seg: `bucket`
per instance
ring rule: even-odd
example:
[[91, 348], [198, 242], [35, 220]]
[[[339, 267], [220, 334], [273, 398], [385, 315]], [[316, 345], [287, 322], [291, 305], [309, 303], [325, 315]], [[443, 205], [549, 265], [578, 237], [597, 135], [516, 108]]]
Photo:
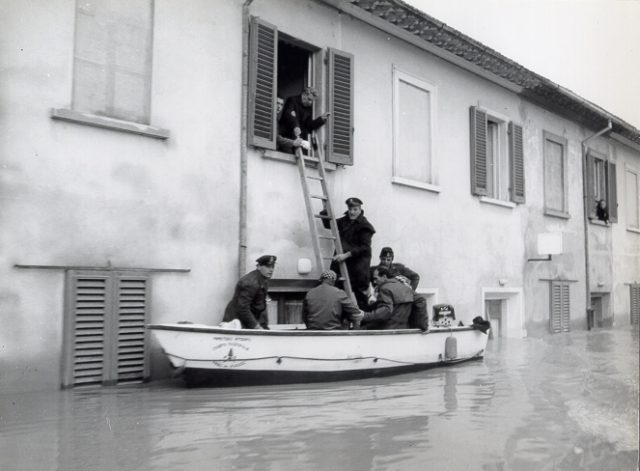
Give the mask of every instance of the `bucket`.
[[457, 339], [452, 336], [446, 338], [445, 345], [445, 360], [452, 360], [457, 358]]

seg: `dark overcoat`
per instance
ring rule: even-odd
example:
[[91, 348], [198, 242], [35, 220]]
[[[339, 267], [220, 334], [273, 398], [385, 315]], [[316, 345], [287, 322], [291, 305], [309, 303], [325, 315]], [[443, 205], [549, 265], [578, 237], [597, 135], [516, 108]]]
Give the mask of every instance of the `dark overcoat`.
[[257, 269], [241, 277], [236, 285], [233, 297], [226, 307], [224, 315], [223, 321], [228, 322], [234, 319], [240, 319], [243, 328], [255, 329], [259, 325], [268, 329], [267, 302], [268, 279], [261, 274]]

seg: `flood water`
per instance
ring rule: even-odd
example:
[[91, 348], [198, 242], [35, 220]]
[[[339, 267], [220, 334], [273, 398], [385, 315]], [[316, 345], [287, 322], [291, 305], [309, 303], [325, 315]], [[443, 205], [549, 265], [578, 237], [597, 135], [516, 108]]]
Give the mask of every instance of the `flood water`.
[[616, 470], [636, 470], [638, 462], [638, 331], [626, 328], [554, 335], [545, 339], [491, 340], [484, 360], [394, 377], [324, 384], [213, 389], [185, 389], [178, 381], [142, 385], [0, 396], [0, 470], [304, 470]]

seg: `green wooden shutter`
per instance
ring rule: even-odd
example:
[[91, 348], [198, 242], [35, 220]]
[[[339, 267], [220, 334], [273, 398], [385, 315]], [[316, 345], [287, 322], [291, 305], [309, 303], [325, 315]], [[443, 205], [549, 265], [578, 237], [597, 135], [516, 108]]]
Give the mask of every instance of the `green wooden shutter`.
[[631, 284], [630, 287], [630, 322], [632, 325], [640, 323], [640, 284]]
[[588, 210], [587, 215], [591, 218], [597, 218], [596, 213], [595, 186], [595, 159], [592, 153], [588, 152], [586, 157], [587, 179], [587, 199], [586, 203], [588, 206]]
[[470, 107], [470, 116], [471, 166], [471, 192], [473, 195], [484, 196], [488, 195], [487, 180], [487, 117], [486, 113], [477, 107]]
[[552, 333], [568, 332], [570, 327], [570, 286], [568, 282], [558, 281], [552, 281], [550, 287], [551, 291], [550, 296], [550, 329]]
[[617, 222], [618, 220], [617, 186], [616, 171], [616, 164], [609, 161], [608, 166], [608, 172], [607, 170], [608, 180], [607, 185], [608, 193], [607, 208], [608, 206], [609, 216], [610, 222]]
[[118, 383], [145, 380], [148, 376], [148, 368], [146, 355], [147, 347], [147, 333], [145, 327], [147, 322], [149, 301], [150, 297], [149, 280], [145, 277], [122, 276], [117, 279], [116, 292], [117, 299], [115, 305], [117, 321], [117, 345], [114, 343], [115, 359], [114, 366], [115, 378]]
[[248, 144], [271, 149], [276, 149], [277, 124], [276, 120], [278, 32], [276, 27], [255, 17], [251, 19], [250, 36], [249, 64], [248, 117]]
[[110, 298], [111, 284], [108, 276], [97, 274], [73, 274], [68, 277], [67, 287], [68, 323], [65, 332], [65, 356], [63, 386], [74, 386], [94, 384], [100, 384], [107, 379], [107, 370], [105, 366], [108, 354], [108, 343], [106, 337], [106, 327], [108, 323], [108, 313], [110, 309]]
[[336, 49], [328, 48], [328, 107], [331, 114], [328, 124], [327, 141], [327, 161], [337, 164], [346, 165], [353, 165], [354, 160], [353, 137], [353, 107], [354, 85], [354, 64], [353, 55]]
[[510, 169], [511, 171], [510, 185], [511, 201], [517, 203], [525, 203], [525, 178], [524, 163], [523, 140], [523, 127], [510, 121], [509, 128]]

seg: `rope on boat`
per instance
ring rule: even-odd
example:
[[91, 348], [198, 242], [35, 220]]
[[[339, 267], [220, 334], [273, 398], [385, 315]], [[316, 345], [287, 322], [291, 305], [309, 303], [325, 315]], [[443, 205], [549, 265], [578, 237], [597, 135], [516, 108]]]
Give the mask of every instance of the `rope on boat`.
[[226, 358], [220, 359], [209, 359], [205, 360], [199, 359], [192, 359], [183, 357], [173, 354], [168, 354], [171, 356], [185, 361], [200, 362], [242, 362], [266, 360], [275, 359], [277, 363], [281, 363], [283, 359], [300, 360], [323, 361], [342, 361], [365, 360], [371, 360], [375, 363], [379, 361], [384, 361], [401, 364], [414, 365], [416, 362], [407, 362], [385, 358], [375, 357], [371, 356], [367, 357], [347, 358], [316, 358], [306, 357], [284, 356], [272, 356], [252, 358], [246, 358], [230, 359]]

